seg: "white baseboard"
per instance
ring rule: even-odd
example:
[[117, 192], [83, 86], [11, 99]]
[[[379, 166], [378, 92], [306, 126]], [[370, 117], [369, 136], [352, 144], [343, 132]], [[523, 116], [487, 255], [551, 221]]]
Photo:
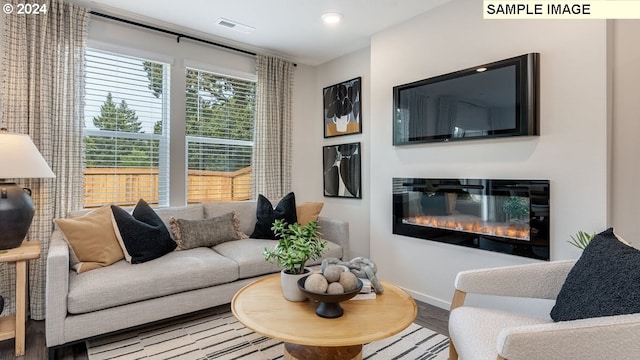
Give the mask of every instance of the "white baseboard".
[[415, 299], [434, 306], [447, 310], [449, 310], [451, 305], [450, 301], [447, 301], [440, 299], [408, 289], [402, 288]]

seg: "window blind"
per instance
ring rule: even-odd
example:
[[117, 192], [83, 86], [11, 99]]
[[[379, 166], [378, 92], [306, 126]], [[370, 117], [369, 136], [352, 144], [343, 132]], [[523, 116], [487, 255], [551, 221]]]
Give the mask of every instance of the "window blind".
[[251, 198], [252, 181], [251, 170], [251, 161], [253, 149], [253, 130], [255, 107], [255, 82], [221, 75], [209, 72], [188, 68], [186, 75], [186, 131], [188, 174], [187, 179], [187, 196], [188, 202], [247, 200]]
[[169, 106], [168, 65], [143, 59], [91, 49], [86, 49], [85, 143], [85, 207], [95, 207], [111, 203], [122, 205], [134, 205], [141, 197], [151, 204], [168, 205], [168, 132]]

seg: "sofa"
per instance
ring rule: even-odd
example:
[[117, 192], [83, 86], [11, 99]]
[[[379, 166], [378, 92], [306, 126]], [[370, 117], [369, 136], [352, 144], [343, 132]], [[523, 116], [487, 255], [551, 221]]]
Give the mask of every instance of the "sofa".
[[[156, 259], [138, 264], [132, 264], [123, 260], [94, 270], [78, 273], [70, 267], [70, 249], [60, 229], [57, 225], [52, 234], [47, 260], [46, 291], [46, 341], [50, 357], [54, 356], [57, 348], [85, 339], [184, 314], [229, 303], [236, 292], [245, 285], [257, 279], [281, 271], [276, 265], [265, 261], [262, 253], [264, 248], [276, 246], [277, 240], [249, 238], [221, 243], [212, 247], [200, 247], [171, 252]], [[246, 234], [252, 234], [256, 223], [256, 201], [216, 202], [156, 209], [158, 215], [169, 229], [171, 217], [193, 220], [212, 218], [233, 211], [239, 220], [239, 229]], [[348, 222], [318, 216], [318, 222], [322, 238], [329, 242], [323, 258], [344, 258], [348, 251], [349, 231]], [[70, 212], [66, 218], [78, 217], [87, 214], [89, 210]], [[307, 265], [321, 264], [321, 259]]]

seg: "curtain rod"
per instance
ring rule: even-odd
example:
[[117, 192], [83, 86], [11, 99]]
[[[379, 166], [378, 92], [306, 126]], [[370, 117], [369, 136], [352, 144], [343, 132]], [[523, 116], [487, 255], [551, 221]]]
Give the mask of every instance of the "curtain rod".
[[183, 38], [200, 42], [234, 51], [253, 56], [256, 56], [257, 54], [253, 52], [223, 44], [203, 39], [180, 33], [157, 27], [117, 17], [94, 11], [88, 12], [92, 15], [98, 16], [136, 26], [172, 35], [177, 37], [177, 42], [179, 43], [181, 38]]

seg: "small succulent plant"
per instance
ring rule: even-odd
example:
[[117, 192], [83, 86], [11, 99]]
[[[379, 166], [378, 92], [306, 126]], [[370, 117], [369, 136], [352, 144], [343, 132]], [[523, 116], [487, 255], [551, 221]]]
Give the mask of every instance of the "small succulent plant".
[[273, 225], [272, 229], [279, 240], [275, 247], [271, 249], [265, 247], [263, 254], [266, 261], [271, 261], [275, 260], [277, 265], [283, 268], [288, 274], [303, 274], [306, 261], [319, 259], [328, 245], [326, 241], [319, 238], [320, 234], [317, 221], [311, 221], [303, 226], [298, 223], [292, 224], [288, 224], [281, 220], [276, 220]]

